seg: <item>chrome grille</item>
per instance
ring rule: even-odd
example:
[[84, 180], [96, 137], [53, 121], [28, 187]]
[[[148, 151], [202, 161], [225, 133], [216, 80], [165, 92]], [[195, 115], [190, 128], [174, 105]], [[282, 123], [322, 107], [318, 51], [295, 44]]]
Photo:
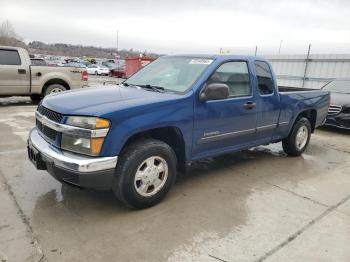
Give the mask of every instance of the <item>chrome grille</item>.
[[328, 115], [335, 115], [340, 113], [342, 109], [342, 106], [340, 105], [330, 105], [329, 109], [328, 110]]
[[63, 117], [62, 114], [55, 112], [41, 105], [40, 105], [37, 110], [41, 115], [45, 116], [49, 119], [56, 122], [60, 123], [61, 122]]
[[57, 132], [54, 130], [42, 124], [40, 121], [36, 120], [36, 126], [38, 130], [48, 138], [53, 141], [55, 141], [56, 140]]
[[[37, 119], [36, 120], [36, 126], [40, 133], [43, 134], [43, 135], [54, 143], [58, 134], [58, 132], [49, 127], [44, 125]], [[42, 115], [53, 121], [60, 123], [62, 120], [63, 119], [63, 115], [59, 113], [53, 111], [41, 105], [40, 104], [37, 110], [41, 115]]]

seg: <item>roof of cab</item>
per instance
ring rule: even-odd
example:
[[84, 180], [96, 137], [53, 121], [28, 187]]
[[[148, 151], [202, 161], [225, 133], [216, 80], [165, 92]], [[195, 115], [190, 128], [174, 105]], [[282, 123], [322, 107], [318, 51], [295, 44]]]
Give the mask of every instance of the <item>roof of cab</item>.
[[265, 58], [254, 56], [240, 55], [222, 54], [179, 54], [177, 55], [168, 55], [165, 57], [184, 57], [197, 58], [208, 59], [231, 60], [235, 60], [233, 59], [240, 60], [238, 59], [247, 60], [266, 60]]

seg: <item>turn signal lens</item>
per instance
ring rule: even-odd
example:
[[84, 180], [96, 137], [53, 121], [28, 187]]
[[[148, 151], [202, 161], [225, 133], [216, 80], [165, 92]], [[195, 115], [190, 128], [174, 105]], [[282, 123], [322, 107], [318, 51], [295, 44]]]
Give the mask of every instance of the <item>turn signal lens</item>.
[[92, 138], [91, 141], [91, 153], [95, 155], [98, 155], [100, 152], [101, 151], [104, 140], [104, 138]]
[[109, 121], [105, 119], [97, 118], [96, 121], [96, 126], [95, 124], [96, 129], [104, 128], [108, 128], [110, 125]]

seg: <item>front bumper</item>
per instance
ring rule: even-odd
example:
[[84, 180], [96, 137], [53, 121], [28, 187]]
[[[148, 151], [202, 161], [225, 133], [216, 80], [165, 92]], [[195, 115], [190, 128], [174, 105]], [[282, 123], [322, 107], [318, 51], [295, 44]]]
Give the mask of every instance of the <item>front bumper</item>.
[[36, 128], [33, 128], [30, 132], [28, 140], [28, 157], [38, 170], [47, 170], [53, 177], [62, 182], [68, 183], [76, 186], [101, 190], [107, 190], [111, 188], [115, 169], [118, 160], [118, 156], [108, 157], [91, 157], [79, 155], [60, 150], [53, 146], [40, 136]]
[[345, 114], [341, 113], [335, 116], [328, 116], [325, 123], [326, 126], [331, 126], [344, 129], [349, 129], [350, 131], [350, 114]]

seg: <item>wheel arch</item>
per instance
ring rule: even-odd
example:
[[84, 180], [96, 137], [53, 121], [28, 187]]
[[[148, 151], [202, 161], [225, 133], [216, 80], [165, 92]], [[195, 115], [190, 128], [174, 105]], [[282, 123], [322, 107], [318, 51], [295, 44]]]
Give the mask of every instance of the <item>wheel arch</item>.
[[293, 128], [296, 123], [300, 118], [304, 117], [308, 119], [311, 125], [311, 133], [314, 133], [315, 128], [316, 124], [317, 116], [317, 111], [314, 109], [306, 109], [301, 111], [297, 114], [296, 115], [291, 123], [292, 123], [289, 128], [288, 135], [290, 135], [293, 130]]
[[186, 154], [184, 137], [180, 128], [173, 126], [165, 126], [167, 127], [162, 127], [141, 131], [137, 133], [131, 135], [126, 141], [121, 150], [121, 154], [125, 148], [132, 143], [136, 141], [141, 141], [139, 140], [150, 138], [159, 140], [169, 145], [174, 151], [176, 155], [177, 159], [177, 168], [181, 171], [185, 171], [186, 167]]
[[302, 117], [304, 117], [308, 119], [311, 125], [311, 132], [313, 133], [315, 129], [317, 117], [317, 111], [314, 109], [308, 109], [299, 113], [294, 122], [294, 123], [299, 119]]
[[42, 95], [46, 93], [45, 92], [48, 86], [52, 85], [53, 84], [59, 84], [63, 86], [68, 90], [70, 90], [71, 89], [69, 85], [65, 80], [58, 78], [55, 78], [51, 79], [45, 82], [45, 84], [43, 86], [42, 91]]

